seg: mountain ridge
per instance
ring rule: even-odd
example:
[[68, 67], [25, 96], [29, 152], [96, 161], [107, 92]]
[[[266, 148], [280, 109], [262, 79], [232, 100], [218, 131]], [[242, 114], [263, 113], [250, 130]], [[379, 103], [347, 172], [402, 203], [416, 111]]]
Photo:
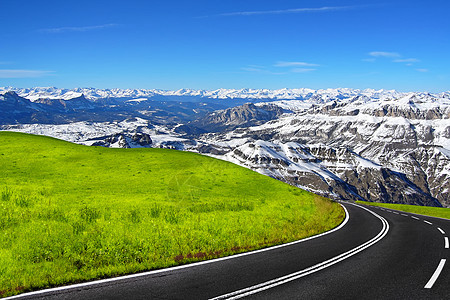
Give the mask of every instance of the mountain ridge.
[[[215, 99], [264, 99], [281, 100], [285, 99], [294, 100], [305, 100], [317, 95], [326, 96], [332, 98], [345, 98], [364, 95], [373, 98], [383, 99], [388, 98], [396, 98], [409, 93], [399, 92], [395, 90], [355, 89], [348, 88], [320, 89], [297, 88], [291, 89], [286, 88], [273, 90], [267, 89], [224, 89], [206, 90], [184, 89], [174, 90], [148, 89], [107, 89], [85, 88], [65, 89], [53, 87], [18, 88], [10, 87], [0, 87], [0, 93], [11, 91], [15, 91], [18, 95], [33, 101], [42, 98], [62, 99], [66, 100], [78, 97], [82, 94], [89, 100], [96, 100], [106, 98], [127, 98], [168, 96], [185, 97], [195, 97]], [[440, 95], [446, 95], [450, 98], [450, 91], [434, 93], [421, 92], [421, 94]]]
[[[188, 95], [189, 101], [175, 101], [171, 96], [164, 101], [152, 100], [141, 95], [137, 98], [104, 98], [93, 101], [85, 98], [90, 104], [115, 110], [116, 114], [105, 114], [102, 120], [96, 121], [85, 119], [102, 112], [74, 108], [73, 116], [81, 115], [85, 118], [67, 119], [65, 123], [13, 122], [4, 122], [0, 129], [48, 135], [82, 144], [112, 147], [159, 147], [198, 152], [233, 162], [264, 174], [331, 198], [376, 201], [450, 207], [450, 93], [408, 93], [369, 91], [374, 97], [351, 89], [330, 89], [315, 94], [306, 89], [302, 89], [306, 96], [302, 99], [290, 99], [260, 98], [253, 100], [237, 98], [233, 101], [194, 97], [187, 89], [178, 93]], [[46, 101], [58, 103], [73, 100], [37, 99], [33, 102], [9, 91], [0, 93], [0, 104], [7, 97], [12, 97], [11, 103], [26, 103], [30, 106], [43, 105]], [[223, 102], [228, 104], [218, 110], [216, 105]], [[262, 95], [251, 91], [250, 96]]]

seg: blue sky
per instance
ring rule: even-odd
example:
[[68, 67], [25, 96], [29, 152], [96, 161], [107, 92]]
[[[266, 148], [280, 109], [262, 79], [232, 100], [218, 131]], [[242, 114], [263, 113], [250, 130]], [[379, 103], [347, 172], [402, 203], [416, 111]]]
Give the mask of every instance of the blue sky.
[[182, 88], [205, 89], [230, 88], [334, 88], [338, 87], [388, 89], [437, 92], [450, 90], [450, 0], [406, 1], [400, 0], [378, 1], [341, 1], [237, 0], [147, 1], [45, 0], [33, 1], [0, 1], [0, 86], [31, 87], [37, 86], [114, 88], [177, 89]]

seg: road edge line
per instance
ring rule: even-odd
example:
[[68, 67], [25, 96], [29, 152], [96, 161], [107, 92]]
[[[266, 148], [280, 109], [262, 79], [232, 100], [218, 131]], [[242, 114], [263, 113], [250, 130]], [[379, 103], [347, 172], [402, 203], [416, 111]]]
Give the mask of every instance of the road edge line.
[[212, 298], [209, 300], [217, 300], [226, 299], [231, 300], [238, 299], [261, 292], [268, 289], [281, 285], [319, 271], [333, 265], [354, 255], [366, 249], [375, 244], [384, 238], [389, 230], [389, 223], [386, 219], [372, 211], [371, 210], [357, 204], [347, 203], [356, 206], [369, 212], [378, 218], [381, 222], [383, 226], [382, 230], [374, 237], [368, 241], [354, 248], [347, 251], [327, 260], [302, 270], [277, 278], [252, 286]]
[[446, 262], [446, 259], [441, 259], [441, 260], [435, 271], [430, 279], [424, 287], [426, 289], [431, 289], [434, 284], [438, 278], [442, 270], [443, 269]]

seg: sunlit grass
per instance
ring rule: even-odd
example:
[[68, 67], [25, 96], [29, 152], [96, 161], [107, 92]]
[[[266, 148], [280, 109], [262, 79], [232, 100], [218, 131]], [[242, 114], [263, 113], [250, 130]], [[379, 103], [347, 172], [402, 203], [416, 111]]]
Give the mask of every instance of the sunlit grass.
[[388, 208], [406, 212], [441, 218], [450, 219], [450, 208], [433, 207], [419, 206], [414, 205], [396, 204], [380, 203], [360, 201], [356, 201], [356, 203], [375, 206]]
[[344, 212], [336, 203], [230, 163], [192, 153], [161, 149], [112, 149], [82, 146], [49, 138], [0, 131], [0, 296], [12, 295], [24, 291], [154, 269], [236, 253], [291, 241], [323, 232], [336, 226], [344, 219]]

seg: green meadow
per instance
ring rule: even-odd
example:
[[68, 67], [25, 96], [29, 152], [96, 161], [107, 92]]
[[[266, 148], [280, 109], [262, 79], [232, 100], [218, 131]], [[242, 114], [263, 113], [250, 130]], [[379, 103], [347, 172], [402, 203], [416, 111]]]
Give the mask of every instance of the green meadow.
[[450, 208], [435, 207], [419, 206], [415, 205], [397, 204], [380, 203], [361, 201], [356, 201], [356, 203], [381, 207], [412, 213], [441, 218], [450, 219]]
[[78, 145], [51, 138], [10, 132], [0, 132], [0, 297], [33, 290], [161, 268], [234, 254], [300, 239], [326, 231], [338, 225], [344, 219], [344, 212], [339, 204], [230, 163], [193, 153], [162, 149], [113, 149]]

